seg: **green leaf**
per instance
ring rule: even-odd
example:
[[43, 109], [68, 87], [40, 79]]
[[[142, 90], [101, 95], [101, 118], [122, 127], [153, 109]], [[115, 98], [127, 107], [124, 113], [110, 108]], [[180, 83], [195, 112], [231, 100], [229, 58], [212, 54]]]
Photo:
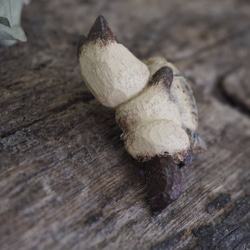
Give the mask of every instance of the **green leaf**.
[[[21, 13], [23, 5], [25, 2], [26, 4], [30, 1], [26, 0], [0, 0], [0, 43], [5, 44], [7, 44], [5, 40], [10, 41], [10, 40], [15, 41], [19, 41], [23, 42], [27, 41], [27, 38], [21, 26], [20, 25]], [[13, 44], [13, 42], [10, 43]]]

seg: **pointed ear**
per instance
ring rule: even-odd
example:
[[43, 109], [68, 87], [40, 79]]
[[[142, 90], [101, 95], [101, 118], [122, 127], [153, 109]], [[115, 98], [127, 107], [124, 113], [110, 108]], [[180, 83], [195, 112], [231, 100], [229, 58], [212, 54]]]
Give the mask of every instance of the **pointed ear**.
[[101, 40], [104, 45], [105, 45], [110, 42], [117, 42], [117, 40], [115, 36], [108, 25], [108, 24], [104, 17], [100, 15], [100, 16], [97, 17], [94, 23], [89, 32], [88, 36], [86, 38], [84, 35], [80, 37], [77, 48], [77, 55], [79, 59], [82, 47], [88, 43], [89, 42], [97, 42], [97, 40]]
[[171, 68], [166, 66], [162, 67], [156, 71], [152, 77], [152, 84], [162, 84], [166, 87], [169, 92], [170, 90], [173, 79], [173, 72]]
[[95, 22], [91, 28], [89, 33], [87, 39], [89, 42], [91, 41], [95, 42], [96, 40], [101, 39], [104, 44], [108, 43], [109, 42], [117, 42], [117, 40], [115, 36], [111, 30], [107, 22], [104, 17], [100, 15], [100, 17], [99, 15], [95, 21]]
[[91, 28], [87, 37], [83, 35], [80, 37], [78, 42], [77, 49], [77, 56], [79, 59], [83, 46], [90, 42], [95, 42], [99, 41], [97, 40], [102, 41], [103, 45], [105, 45], [111, 42], [117, 42], [117, 40], [115, 36], [108, 25], [108, 24], [104, 17], [100, 15], [100, 16], [97, 17], [92, 27]]

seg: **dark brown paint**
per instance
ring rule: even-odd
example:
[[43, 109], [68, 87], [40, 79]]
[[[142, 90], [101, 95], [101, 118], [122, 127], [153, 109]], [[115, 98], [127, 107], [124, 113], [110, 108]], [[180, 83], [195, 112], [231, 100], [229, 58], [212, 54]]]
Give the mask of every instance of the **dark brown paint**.
[[166, 88], [167, 88], [169, 92], [172, 84], [173, 78], [173, 73], [172, 69], [166, 66], [162, 67], [156, 71], [152, 77], [152, 83], [154, 84], [158, 84], [163, 83]]
[[109, 42], [115, 41], [116, 42], [117, 40], [115, 36], [111, 30], [108, 24], [108, 23], [102, 15], [98, 16], [89, 32], [88, 37], [88, 41], [96, 41], [97, 39], [101, 39], [105, 44]]
[[143, 165], [143, 169], [147, 185], [149, 201], [154, 214], [157, 214], [163, 210], [167, 206], [174, 201], [180, 196], [182, 187], [182, 179], [179, 167], [178, 167], [171, 156], [163, 157], [159, 157], [157, 156], [146, 162]]
[[108, 23], [102, 15], [99, 15], [96, 19], [88, 34], [87, 38], [83, 37], [85, 36], [80, 37], [77, 49], [77, 54], [79, 59], [82, 47], [88, 43], [89, 42], [96, 42], [97, 40], [101, 40], [103, 44], [104, 45], [105, 45], [111, 42], [117, 42], [117, 40], [115, 36], [111, 30], [108, 24]]

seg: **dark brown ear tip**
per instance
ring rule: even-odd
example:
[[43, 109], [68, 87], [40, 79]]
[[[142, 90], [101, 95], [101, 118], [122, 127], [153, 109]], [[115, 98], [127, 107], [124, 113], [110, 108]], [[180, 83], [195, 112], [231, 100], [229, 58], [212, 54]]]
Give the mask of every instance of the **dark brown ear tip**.
[[96, 19], [92, 27], [95, 27], [96, 29], [98, 28], [102, 30], [107, 28], [108, 26], [109, 28], [107, 20], [101, 15], [99, 15]]
[[95, 19], [98, 20], [107, 22], [103, 15], [97, 15], [99, 16]]
[[110, 28], [107, 21], [106, 20], [102, 15], [99, 15], [96, 19], [93, 25], [90, 30], [90, 31], [88, 35], [88, 41], [96, 41], [97, 39], [101, 39], [104, 43], [110, 41], [116, 41], [116, 38]]
[[152, 81], [154, 84], [158, 84], [162, 82], [168, 89], [170, 89], [173, 79], [173, 71], [170, 67], [166, 66], [162, 67], [160, 69], [156, 71], [152, 77]]

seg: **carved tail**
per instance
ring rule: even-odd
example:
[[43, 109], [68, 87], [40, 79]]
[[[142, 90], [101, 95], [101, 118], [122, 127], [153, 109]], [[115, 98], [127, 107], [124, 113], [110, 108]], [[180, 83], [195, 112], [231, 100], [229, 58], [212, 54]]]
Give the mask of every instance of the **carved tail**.
[[179, 167], [174, 161], [171, 156], [164, 157], [160, 157], [156, 156], [150, 160], [143, 163], [143, 169], [147, 185], [149, 201], [154, 214], [158, 214], [167, 206], [174, 201], [180, 196], [182, 188], [182, 179]]

